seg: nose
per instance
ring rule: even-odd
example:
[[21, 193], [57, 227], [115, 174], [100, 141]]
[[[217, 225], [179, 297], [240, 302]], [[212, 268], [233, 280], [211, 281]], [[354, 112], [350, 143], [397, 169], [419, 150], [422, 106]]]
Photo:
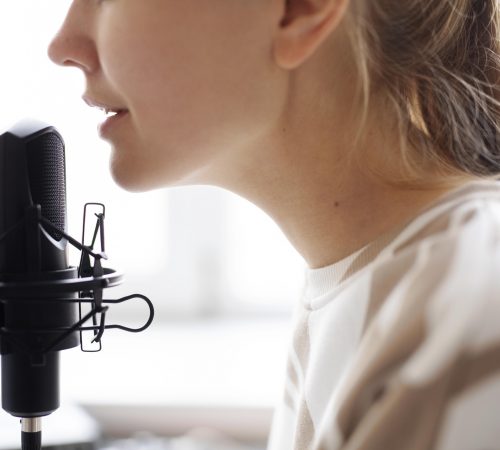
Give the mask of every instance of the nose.
[[76, 67], [87, 73], [95, 71], [98, 66], [98, 57], [94, 41], [92, 37], [92, 11], [85, 7], [85, 3], [89, 4], [91, 2], [82, 2], [79, 0], [74, 0], [61, 27], [50, 43], [47, 52], [50, 59], [55, 63], [62, 66]]

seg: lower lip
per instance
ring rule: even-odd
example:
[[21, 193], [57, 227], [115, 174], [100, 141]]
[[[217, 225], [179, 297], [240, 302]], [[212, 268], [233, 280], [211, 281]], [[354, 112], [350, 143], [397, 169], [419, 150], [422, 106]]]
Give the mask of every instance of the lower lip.
[[98, 126], [98, 133], [101, 138], [105, 138], [110, 135], [114, 129], [118, 127], [121, 122], [128, 116], [128, 111], [124, 110], [108, 118]]

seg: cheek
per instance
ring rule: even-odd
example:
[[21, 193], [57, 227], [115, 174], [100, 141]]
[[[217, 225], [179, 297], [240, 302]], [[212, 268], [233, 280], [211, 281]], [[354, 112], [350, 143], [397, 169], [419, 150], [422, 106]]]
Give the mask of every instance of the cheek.
[[235, 118], [239, 105], [247, 109], [259, 100], [257, 92], [265, 85], [265, 74], [261, 55], [245, 43], [240, 44], [227, 42], [212, 41], [210, 47], [205, 43], [193, 43], [192, 47], [162, 45], [159, 41], [142, 43], [132, 42], [126, 47], [128, 51], [121, 53], [117, 50], [110, 62], [109, 72], [117, 88], [131, 105], [144, 113], [163, 113], [163, 119], [176, 128], [184, 123], [186, 118], [196, 125], [199, 120], [213, 120], [222, 125], [220, 119], [225, 118], [224, 123]]
[[102, 40], [101, 56], [103, 69], [117, 91], [124, 96], [130, 107], [135, 108], [143, 114], [162, 116], [161, 125], [170, 131], [181, 130], [191, 125], [191, 133], [196, 125], [213, 123], [219, 126], [230, 125], [243, 109], [250, 112], [257, 107], [260, 100], [259, 95], [266, 83], [265, 70], [270, 58], [268, 36], [270, 31], [265, 19], [265, 7], [261, 9], [268, 0], [253, 0], [243, 7], [240, 2], [215, 0], [216, 5], [196, 0], [171, 1], [163, 0], [149, 0], [153, 6], [130, 6], [124, 18], [119, 14], [109, 20], [101, 34]]
[[[101, 62], [105, 76], [130, 110], [134, 130], [130, 131], [129, 142], [134, 142], [126, 152], [124, 145], [116, 146], [113, 165], [114, 173], [125, 173], [135, 167], [147, 173], [166, 169], [180, 176], [210, 163], [215, 157], [255, 137], [277, 112], [272, 104], [276, 89], [273, 85], [269, 46], [266, 36], [269, 31], [264, 21], [252, 21], [240, 13], [230, 20], [223, 20], [212, 12], [202, 21], [203, 14], [191, 15], [188, 23], [177, 21], [141, 24], [149, 30], [147, 34], [135, 28], [120, 31], [120, 22], [110, 31], [106, 44], [101, 47]], [[102, 34], [102, 42], [106, 41], [106, 34]]]

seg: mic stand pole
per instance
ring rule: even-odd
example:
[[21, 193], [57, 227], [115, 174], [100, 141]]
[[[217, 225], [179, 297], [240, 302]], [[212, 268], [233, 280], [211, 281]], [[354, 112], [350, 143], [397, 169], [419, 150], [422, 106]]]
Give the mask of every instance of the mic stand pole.
[[22, 450], [41, 450], [41, 417], [36, 417], [32, 418], [21, 418], [21, 436]]

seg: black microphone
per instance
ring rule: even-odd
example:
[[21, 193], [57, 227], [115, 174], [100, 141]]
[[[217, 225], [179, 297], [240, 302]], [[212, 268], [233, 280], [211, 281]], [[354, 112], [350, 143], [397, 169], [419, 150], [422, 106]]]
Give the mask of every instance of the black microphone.
[[[103, 300], [102, 290], [121, 283], [122, 276], [111, 269], [102, 268], [101, 259], [105, 259], [103, 225], [104, 214], [98, 215], [95, 235], [101, 233], [102, 251], [96, 253], [92, 246], [85, 246], [67, 234], [66, 201], [65, 146], [62, 137], [54, 127], [35, 121], [22, 121], [0, 137], [0, 335], [2, 408], [12, 415], [21, 418], [23, 450], [41, 449], [41, 418], [55, 411], [59, 406], [59, 367], [60, 351], [81, 345], [81, 331], [93, 330], [94, 340], [99, 343], [105, 328], [116, 328], [136, 332], [146, 329], [153, 319], [154, 310], [149, 299], [138, 294], [117, 300]], [[133, 298], [140, 298], [148, 303], [150, 314], [147, 324], [137, 329], [105, 324], [106, 303], [120, 303]], [[68, 263], [68, 242], [82, 251], [80, 267], [71, 267]], [[82, 318], [81, 307], [83, 303], [88, 303], [93, 310]], [[84, 322], [93, 319], [93, 326], [83, 327]], [[91, 265], [91, 256], [95, 262]]]
[[[77, 277], [76, 268], [70, 268], [67, 261], [67, 241], [61, 234], [44, 228], [38, 221], [40, 215], [62, 230], [67, 230], [66, 208], [65, 155], [63, 139], [54, 128], [26, 121], [4, 134], [0, 140], [0, 236], [14, 228], [0, 248], [0, 279], [4, 282], [53, 281]], [[59, 407], [59, 351], [77, 346], [79, 342], [76, 331], [50, 352], [42, 353], [43, 348], [58, 336], [58, 332], [34, 333], [25, 330], [52, 329], [70, 326], [77, 321], [77, 304], [44, 302], [44, 297], [54, 295], [49, 288], [43, 292], [34, 293], [40, 301], [22, 301], [31, 296], [29, 292], [13, 293], [11, 299], [17, 300], [3, 303], [0, 315], [2, 325], [7, 329], [20, 331], [11, 340], [1, 340], [2, 407], [12, 415], [23, 419], [23, 437], [31, 448], [35, 448], [41, 440], [40, 421], [34, 419], [50, 414]], [[16, 227], [21, 220], [25, 226]]]

